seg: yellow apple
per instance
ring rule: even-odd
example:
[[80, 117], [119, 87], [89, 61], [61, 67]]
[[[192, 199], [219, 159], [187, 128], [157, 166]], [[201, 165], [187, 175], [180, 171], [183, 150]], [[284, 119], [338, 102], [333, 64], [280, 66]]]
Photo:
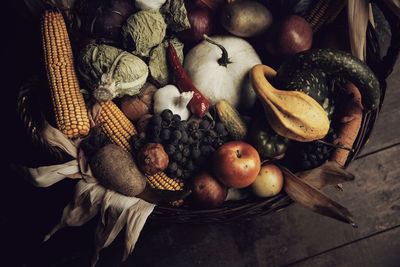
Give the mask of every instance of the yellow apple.
[[282, 171], [276, 165], [272, 164], [268, 164], [261, 167], [261, 169], [256, 178], [250, 187], [255, 196], [262, 197], [269, 197], [277, 195], [281, 191], [283, 187], [284, 181]]

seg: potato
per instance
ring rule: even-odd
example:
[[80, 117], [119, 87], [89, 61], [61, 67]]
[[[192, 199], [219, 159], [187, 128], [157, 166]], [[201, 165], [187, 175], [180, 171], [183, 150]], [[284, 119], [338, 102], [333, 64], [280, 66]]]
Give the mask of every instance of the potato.
[[221, 22], [224, 28], [229, 32], [234, 35], [241, 37], [252, 37], [260, 34], [264, 32], [269, 28], [272, 23], [272, 16], [269, 10], [263, 5], [257, 2], [253, 1], [239, 1], [224, 5], [221, 16]]
[[104, 187], [111, 189], [127, 196], [135, 196], [141, 193], [145, 189], [146, 183], [146, 178], [138, 169], [131, 154], [115, 144], [109, 144], [98, 150], [90, 161], [90, 166], [93, 174]]

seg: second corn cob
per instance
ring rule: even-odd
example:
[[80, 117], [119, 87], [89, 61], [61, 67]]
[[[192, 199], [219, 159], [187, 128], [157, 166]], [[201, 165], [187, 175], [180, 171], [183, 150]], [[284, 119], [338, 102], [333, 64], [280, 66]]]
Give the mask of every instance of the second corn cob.
[[56, 11], [46, 10], [42, 19], [41, 26], [41, 30], [42, 40], [46, 70], [50, 88], [51, 95], [57, 128], [69, 138], [87, 135], [90, 129], [88, 114], [83, 95], [81, 94], [77, 75], [74, 66], [72, 50], [65, 22], [60, 12]]
[[101, 106], [101, 110], [99, 116], [99, 120], [100, 126], [102, 130], [110, 139], [113, 143], [118, 145], [125, 149], [126, 151], [131, 152], [132, 148], [131, 149], [130, 139], [136, 132], [135, 128], [131, 121], [128, 119], [114, 102], [110, 100], [106, 102], [98, 102]]

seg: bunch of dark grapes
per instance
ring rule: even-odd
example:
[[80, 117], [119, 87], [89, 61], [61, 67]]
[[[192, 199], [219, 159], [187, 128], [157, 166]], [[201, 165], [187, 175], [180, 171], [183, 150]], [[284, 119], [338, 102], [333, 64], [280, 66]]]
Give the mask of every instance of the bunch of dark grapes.
[[145, 134], [140, 135], [136, 135], [132, 138], [132, 142], [134, 150], [139, 150], [148, 142], [152, 142], [161, 143], [169, 157], [169, 164], [165, 172], [168, 176], [188, 179], [193, 176], [196, 171], [206, 168], [209, 162], [211, 154], [228, 140], [228, 133], [223, 123], [211, 121], [204, 117], [200, 122], [196, 121], [191, 121], [181, 120], [180, 116], [172, 113], [170, 110], [164, 110], [162, 113], [153, 115], [150, 120]]
[[326, 144], [317, 141], [309, 142], [301, 143], [303, 142], [292, 142], [292, 144], [289, 148], [285, 156], [282, 161], [282, 164], [289, 168], [294, 172], [302, 171], [312, 169], [322, 165], [325, 161], [329, 159], [331, 153], [334, 148], [330, 145], [337, 137], [337, 135], [331, 127], [328, 133], [322, 140], [327, 143]]

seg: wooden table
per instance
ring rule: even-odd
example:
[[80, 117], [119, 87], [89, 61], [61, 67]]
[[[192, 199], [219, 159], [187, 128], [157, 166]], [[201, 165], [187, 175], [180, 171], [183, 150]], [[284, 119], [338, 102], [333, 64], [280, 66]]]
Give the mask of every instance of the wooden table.
[[[98, 266], [162, 266], [166, 267], [207, 266], [279, 266], [283, 265], [302, 266], [400, 266], [400, 94], [400, 64], [397, 64], [394, 71], [388, 80], [388, 87], [384, 105], [370, 140], [358, 158], [348, 169], [356, 175], [355, 182], [344, 184], [344, 193], [330, 187], [325, 192], [352, 212], [358, 225], [357, 230], [343, 223], [310, 212], [295, 204], [278, 213], [235, 224], [223, 225], [178, 225], [149, 222], [145, 225], [133, 253], [125, 263], [120, 263], [122, 248], [122, 234], [109, 248], [103, 249]], [[75, 181], [63, 181], [49, 188], [35, 188], [25, 181], [8, 165], [2, 176], [2, 184], [0, 226], [4, 257], [2, 266], [87, 266], [90, 260], [95, 224], [98, 217], [81, 227], [61, 230], [45, 244], [41, 242], [45, 234], [57, 223], [63, 208], [72, 197]], [[29, 143], [23, 137], [21, 125], [15, 124], [17, 120], [16, 114], [10, 112], [3, 128], [8, 134], [4, 142], [8, 148], [6, 161], [24, 160], [30, 152]], [[16, 72], [25, 62], [13, 62], [9, 67], [11, 75], [7, 81], [15, 87]], [[5, 100], [6, 109], [14, 107], [15, 91], [10, 91]], [[16, 32], [9, 32], [15, 39], [23, 42], [23, 38], [34, 38], [36, 31], [21, 37]], [[24, 43], [15, 43], [14, 49], [24, 49]], [[30, 57], [29, 51], [22, 51], [22, 56]]]

